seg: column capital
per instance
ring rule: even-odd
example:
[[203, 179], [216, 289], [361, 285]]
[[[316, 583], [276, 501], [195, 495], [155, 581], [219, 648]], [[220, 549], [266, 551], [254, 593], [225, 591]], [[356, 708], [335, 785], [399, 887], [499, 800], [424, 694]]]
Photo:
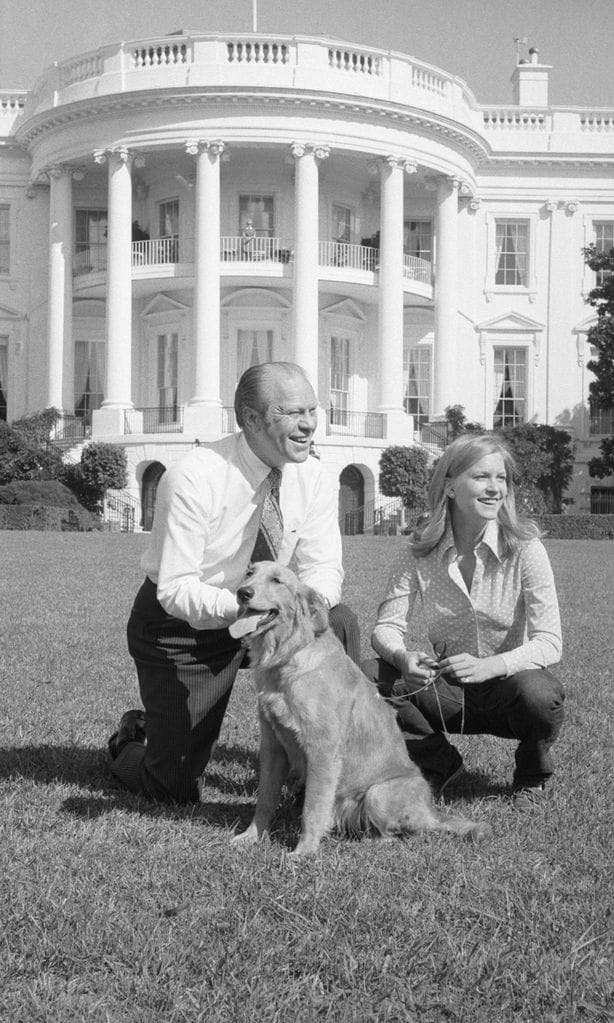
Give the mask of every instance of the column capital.
[[407, 174], [413, 174], [417, 173], [418, 167], [418, 163], [416, 160], [403, 157], [396, 156], [392, 154], [388, 154], [381, 159], [384, 166], [388, 166], [392, 169], [398, 167]]
[[132, 152], [125, 146], [118, 146], [103, 149], [95, 150], [93, 156], [95, 163], [102, 165], [114, 158], [118, 162], [129, 164], [134, 164], [136, 168], [141, 168], [145, 166], [145, 157], [141, 154], [136, 154]]
[[312, 154], [318, 160], [326, 160], [330, 155], [331, 150], [329, 146], [325, 144], [300, 142], [291, 142], [290, 148], [292, 156], [296, 159], [299, 159], [305, 155]]
[[207, 152], [214, 156], [221, 156], [225, 149], [225, 143], [219, 139], [212, 140], [198, 139], [187, 139], [185, 143], [186, 152], [190, 155], [196, 156], [202, 153]]
[[68, 175], [72, 177], [72, 170], [67, 164], [54, 164], [44, 168], [49, 180], [56, 180], [56, 181]]
[[545, 202], [543, 207], [546, 212], [552, 214], [557, 210], [558, 206], [558, 201], [556, 200], [550, 199]]

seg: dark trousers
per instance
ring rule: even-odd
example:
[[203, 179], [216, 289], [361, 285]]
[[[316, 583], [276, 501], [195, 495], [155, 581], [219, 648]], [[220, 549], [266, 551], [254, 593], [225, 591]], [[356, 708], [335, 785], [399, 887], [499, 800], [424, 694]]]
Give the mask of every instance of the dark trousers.
[[[537, 785], [547, 780], [554, 771], [550, 748], [560, 733], [564, 716], [564, 691], [561, 683], [548, 669], [533, 669], [519, 672], [512, 676], [497, 678], [478, 684], [464, 685], [442, 678], [425, 688], [417, 684], [413, 693], [398, 700], [396, 707], [398, 723], [403, 732], [410, 755], [422, 770], [437, 771], [449, 755], [449, 745], [443, 733], [488, 734], [519, 741], [515, 756], [514, 786]], [[380, 658], [363, 662], [362, 670], [386, 698], [391, 695], [393, 686], [401, 677], [397, 669]]]
[[[232, 638], [227, 629], [198, 630], [166, 613], [157, 600], [155, 584], [147, 578], [137, 595], [127, 627], [128, 647], [136, 666], [142, 703], [145, 709], [146, 745], [130, 741], [111, 764], [112, 773], [130, 790], [164, 802], [195, 802], [199, 800], [198, 784], [219, 734], [231, 691], [239, 668], [248, 666], [240, 642]], [[357, 619], [347, 607], [340, 605], [330, 610], [331, 626], [357, 664], [360, 656], [360, 642]]]

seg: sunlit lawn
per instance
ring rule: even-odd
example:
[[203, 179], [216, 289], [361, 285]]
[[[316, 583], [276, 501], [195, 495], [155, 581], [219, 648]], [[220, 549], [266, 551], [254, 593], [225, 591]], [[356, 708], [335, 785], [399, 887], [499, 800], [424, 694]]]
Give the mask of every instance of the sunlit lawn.
[[[531, 816], [515, 815], [509, 801], [514, 744], [484, 737], [460, 737], [468, 773], [447, 799], [462, 812], [490, 821], [495, 837], [483, 847], [434, 836], [391, 843], [327, 839], [316, 859], [296, 867], [286, 858], [297, 837], [298, 820], [289, 800], [282, 808], [274, 841], [240, 853], [229, 847], [230, 832], [250, 819], [257, 786], [257, 728], [249, 672], [239, 675], [218, 750], [205, 779], [202, 805], [178, 810], [150, 804], [115, 787], [106, 768], [106, 739], [123, 710], [140, 702], [123, 630], [141, 576], [139, 559], [147, 539], [143, 536], [0, 532], [3, 572], [0, 580], [1, 688], [0, 719], [0, 1019], [18, 1023], [197, 1021], [387, 1021], [489, 1023], [612, 1021], [614, 1011], [612, 846], [612, 601], [614, 544], [607, 541], [548, 541], [561, 601], [566, 652], [560, 670], [568, 691], [566, 728], [556, 748], [559, 768], [547, 805]], [[369, 653], [368, 635], [389, 568], [405, 542], [402, 538], [350, 538], [345, 541], [346, 601], [360, 614], [364, 655]]]

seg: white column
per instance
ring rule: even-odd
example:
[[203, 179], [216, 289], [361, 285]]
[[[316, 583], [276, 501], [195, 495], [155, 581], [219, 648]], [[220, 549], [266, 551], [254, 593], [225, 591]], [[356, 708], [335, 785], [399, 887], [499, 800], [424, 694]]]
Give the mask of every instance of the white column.
[[48, 377], [47, 406], [67, 411], [74, 407], [73, 383], [74, 371], [74, 355], [72, 343], [72, 179], [70, 169], [62, 166], [54, 166], [48, 170], [50, 185], [49, 277], [48, 304]]
[[221, 197], [220, 160], [225, 145], [221, 140], [209, 141], [198, 140], [186, 143], [186, 151], [196, 157], [195, 231], [193, 330], [195, 361], [194, 390], [185, 410], [184, 429], [197, 435], [219, 434], [221, 425], [220, 370], [220, 297], [220, 201]]
[[302, 143], [293, 143], [291, 149], [295, 162], [295, 212], [293, 321], [294, 361], [303, 367], [317, 393], [318, 389], [319, 307], [318, 253], [319, 231], [319, 180], [318, 161], [326, 159], [331, 152], [327, 146], [309, 145]]
[[387, 439], [405, 443], [411, 440], [408, 420], [403, 409], [403, 247], [404, 171], [415, 171], [416, 164], [391, 156], [382, 160], [380, 167], [381, 177], [380, 261], [379, 286], [378, 376], [379, 380], [378, 410], [387, 414]]
[[94, 432], [100, 434], [122, 434], [124, 430], [124, 410], [134, 408], [131, 397], [132, 293], [132, 186], [130, 153], [123, 147], [116, 150], [96, 153], [95, 160], [99, 163], [108, 162], [108, 222], [106, 320], [106, 373], [105, 396], [101, 409], [94, 412]]
[[462, 396], [458, 391], [458, 376], [456, 362], [458, 315], [457, 271], [458, 249], [458, 200], [459, 182], [455, 179], [445, 178], [438, 183], [437, 195], [435, 287], [434, 291], [435, 305], [433, 384], [433, 406], [430, 418], [443, 418], [446, 406], [462, 403]]

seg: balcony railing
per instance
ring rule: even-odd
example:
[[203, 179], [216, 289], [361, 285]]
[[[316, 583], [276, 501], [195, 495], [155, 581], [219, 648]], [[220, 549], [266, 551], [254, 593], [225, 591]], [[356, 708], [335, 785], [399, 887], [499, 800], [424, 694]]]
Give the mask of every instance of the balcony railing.
[[403, 257], [403, 276], [407, 279], [419, 281], [427, 284], [431, 284], [433, 280], [433, 273], [432, 264], [428, 261], [421, 258], [405, 254]]
[[377, 268], [379, 261], [379, 250], [372, 247], [335, 241], [319, 241], [319, 265], [327, 267], [343, 267], [355, 270], [362, 270], [373, 271]]
[[450, 427], [447, 421], [427, 423], [420, 425], [418, 436], [420, 444], [427, 446], [436, 448], [443, 451], [450, 441]]
[[76, 444], [91, 437], [92, 420], [90, 411], [87, 411], [82, 414], [62, 414], [57, 420], [52, 428], [49, 439], [51, 443], [58, 444]]
[[[220, 258], [223, 263], [233, 262], [264, 264], [288, 264], [294, 259], [293, 242], [286, 239], [263, 237], [245, 238], [241, 236], [222, 236], [220, 240]], [[319, 266], [373, 272], [379, 269], [379, 248], [336, 241], [319, 241]], [[177, 237], [166, 237], [132, 242], [132, 267], [164, 266], [193, 261], [193, 255], [187, 251], [185, 241]], [[107, 243], [97, 243], [78, 247], [73, 257], [73, 272], [76, 276], [107, 271]], [[403, 277], [431, 285], [433, 277], [432, 263], [415, 256], [403, 255]]]
[[591, 413], [589, 421], [589, 434], [592, 436], [610, 436], [614, 435], [614, 408], [596, 410]]
[[124, 414], [124, 430], [126, 434], [155, 433], [183, 433], [183, 406], [170, 407], [160, 407], [138, 408], [131, 410], [126, 410]]
[[385, 413], [369, 412], [360, 412], [331, 408], [327, 411], [326, 424], [326, 431], [328, 436], [347, 436], [360, 437], [368, 439], [383, 439], [386, 435], [386, 417]]
[[235, 261], [246, 262], [289, 263], [293, 255], [291, 243], [284, 239], [269, 237], [257, 237], [247, 238], [240, 236], [223, 236], [221, 240], [220, 255], [222, 262]]

